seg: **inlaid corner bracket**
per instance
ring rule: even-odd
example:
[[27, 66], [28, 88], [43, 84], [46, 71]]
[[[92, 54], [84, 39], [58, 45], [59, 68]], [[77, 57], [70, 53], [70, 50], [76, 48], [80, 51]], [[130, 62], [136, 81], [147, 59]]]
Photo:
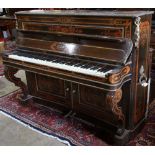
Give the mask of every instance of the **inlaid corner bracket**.
[[19, 98], [21, 103], [25, 103], [29, 101], [28, 100], [30, 99], [30, 96], [28, 94], [28, 89], [25, 83], [21, 81], [21, 79], [16, 77], [15, 75], [18, 71], [18, 69], [12, 67], [6, 66], [5, 65], [4, 72], [6, 79], [10, 80], [9, 81], [14, 83], [16, 87], [17, 86], [20, 87], [22, 91], [22, 92]]

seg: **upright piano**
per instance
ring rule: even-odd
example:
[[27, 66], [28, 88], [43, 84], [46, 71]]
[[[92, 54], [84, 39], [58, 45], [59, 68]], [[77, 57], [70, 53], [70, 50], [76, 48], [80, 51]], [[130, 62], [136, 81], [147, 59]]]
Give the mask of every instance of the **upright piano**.
[[[153, 12], [147, 11], [92, 11], [72, 10], [68, 11], [62, 10], [47, 11], [41, 10], [34, 10], [30, 11], [16, 12], [17, 26], [17, 49], [3, 55], [3, 62], [5, 66], [5, 74], [6, 78], [21, 88], [22, 92], [20, 99], [22, 104], [27, 103], [32, 99], [42, 104], [60, 109], [64, 112], [66, 116], [81, 118], [85, 122], [90, 122], [96, 127], [101, 127], [112, 142], [119, 145], [123, 145], [128, 142], [130, 138], [138, 132], [143, 125], [147, 117], [149, 99], [150, 79], [150, 63], [151, 57], [149, 53], [151, 24], [151, 17]], [[15, 74], [20, 69], [26, 70], [27, 86], [20, 79], [16, 77]]]

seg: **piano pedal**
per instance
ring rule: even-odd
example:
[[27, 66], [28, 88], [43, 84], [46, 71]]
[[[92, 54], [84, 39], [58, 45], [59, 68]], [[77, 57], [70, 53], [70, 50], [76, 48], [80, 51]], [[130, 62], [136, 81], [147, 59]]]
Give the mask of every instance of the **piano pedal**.
[[74, 124], [74, 120], [77, 118], [75, 117], [76, 113], [74, 111], [71, 116], [70, 114], [70, 119], [72, 123], [73, 124]]
[[74, 118], [75, 114], [76, 115], [75, 111], [70, 117]]
[[31, 104], [33, 101], [33, 97], [30, 95], [29, 95], [25, 98], [21, 98], [23, 97], [17, 96], [17, 97], [22, 105], [24, 105]]
[[72, 110], [70, 111], [65, 115], [64, 114], [64, 118], [70, 117], [72, 115], [73, 111]]

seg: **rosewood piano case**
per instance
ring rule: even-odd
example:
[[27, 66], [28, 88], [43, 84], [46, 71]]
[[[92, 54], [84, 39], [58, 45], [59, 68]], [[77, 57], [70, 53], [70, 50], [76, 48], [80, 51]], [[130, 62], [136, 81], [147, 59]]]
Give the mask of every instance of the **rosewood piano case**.
[[[3, 56], [3, 61], [5, 65], [5, 76], [11, 81], [22, 88], [23, 94], [21, 100], [27, 102], [31, 96], [36, 100], [42, 104], [58, 108], [65, 112], [70, 112], [71, 116], [76, 116], [90, 122], [96, 127], [100, 127], [104, 129], [103, 131], [110, 137], [112, 142], [118, 145], [123, 145], [129, 141], [129, 139], [139, 131], [147, 118], [147, 107], [149, 102], [148, 95], [149, 97], [150, 61], [151, 57], [149, 54], [151, 25], [151, 16], [153, 12], [145, 11], [110, 11], [62, 11], [31, 11], [16, 12], [18, 34], [17, 39], [17, 51], [25, 51], [29, 53], [43, 54], [45, 55], [53, 53], [66, 57], [68, 57], [97, 62], [103, 62], [115, 68], [113, 72], [104, 78], [93, 77], [82, 74], [71, 73], [67, 71], [62, 71], [48, 67], [8, 59], [9, 52]], [[27, 86], [19, 79], [18, 79], [13, 75], [20, 69], [26, 70]], [[64, 47], [69, 44], [73, 44], [78, 48], [71, 53]]]

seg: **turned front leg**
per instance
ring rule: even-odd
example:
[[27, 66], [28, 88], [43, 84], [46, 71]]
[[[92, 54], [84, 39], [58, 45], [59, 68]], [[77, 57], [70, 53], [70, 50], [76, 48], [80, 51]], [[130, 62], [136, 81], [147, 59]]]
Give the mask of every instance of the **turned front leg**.
[[24, 82], [22, 82], [20, 78], [15, 77], [15, 75], [18, 71], [18, 69], [16, 68], [11, 67], [7, 66], [5, 66], [4, 71], [4, 72], [6, 79], [7, 79], [15, 84], [15, 86], [17, 86], [21, 88], [22, 92], [21, 97], [20, 95], [20, 100], [21, 102], [25, 102], [29, 99], [27, 86], [26, 86]]

